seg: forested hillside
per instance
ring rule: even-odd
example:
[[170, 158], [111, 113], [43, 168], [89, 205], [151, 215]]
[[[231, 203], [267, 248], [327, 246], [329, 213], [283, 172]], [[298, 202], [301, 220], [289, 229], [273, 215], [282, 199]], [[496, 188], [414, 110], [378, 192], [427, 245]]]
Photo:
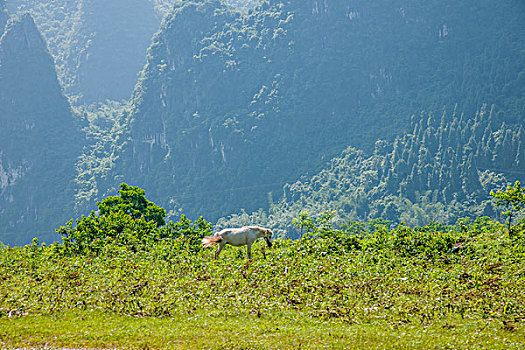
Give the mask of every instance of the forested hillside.
[[30, 15], [24, 15], [18, 19], [11, 21], [0, 41], [0, 236], [2, 241], [14, 244], [25, 243], [37, 235], [50, 240], [55, 238], [50, 235], [54, 227], [71, 216], [74, 191], [73, 180], [75, 175], [74, 164], [83, 144], [83, 139], [68, 102], [62, 93], [50, 54]]
[[[355, 2], [334, 0], [330, 1], [270, 1], [245, 16], [234, 13], [217, 1], [185, 2], [174, 9], [162, 25], [149, 50], [147, 63], [133, 96], [132, 129], [129, 143], [118, 172], [130, 181], [146, 188], [153, 197], [172, 211], [180, 210], [192, 216], [203, 214], [212, 220], [243, 208], [254, 210], [278, 199], [283, 184], [320, 170], [324, 163], [350, 145], [370, 154], [377, 139], [391, 140], [410, 128], [410, 115], [456, 107], [456, 115], [464, 114], [464, 119], [473, 119], [476, 111], [483, 103], [495, 104], [494, 119], [516, 125], [523, 120], [525, 103], [520, 91], [525, 70], [525, 27], [523, 23], [524, 5], [516, 1], [504, 1], [496, 7], [489, 1], [437, 2], [414, 3], [405, 1]], [[394, 163], [386, 171], [404, 179], [403, 170]], [[428, 183], [426, 178], [413, 181]]]
[[430, 113], [412, 117], [410, 131], [396, 138], [393, 143], [382, 140], [377, 140], [373, 153], [369, 155], [362, 151], [349, 147], [331, 161], [329, 165], [313, 176], [305, 177], [284, 186], [282, 200], [272, 206], [268, 212], [240, 213], [221, 220], [217, 227], [244, 225], [254, 222], [285, 230], [288, 235], [294, 235], [293, 219], [306, 215], [316, 217], [319, 213], [328, 212], [340, 223], [351, 221], [366, 222], [380, 217], [393, 223], [403, 222], [412, 226], [427, 224], [432, 221], [444, 223], [455, 222], [464, 216], [477, 217], [483, 216], [498, 217], [499, 212], [494, 211], [492, 198], [489, 194], [494, 188], [501, 188], [524, 175], [525, 155], [523, 151], [525, 136], [523, 125], [510, 125], [495, 120], [493, 107], [482, 106], [475, 116], [458, 115], [455, 110], [443, 111], [442, 115]]
[[213, 221], [243, 210], [254, 215], [234, 215], [229, 223], [245, 219], [279, 225], [308, 208], [311, 214], [333, 209], [341, 219], [366, 220], [380, 216], [393, 221], [422, 225], [431, 220], [450, 222], [463, 215], [495, 214], [488, 203], [488, 191], [524, 176], [523, 125], [525, 110], [525, 4], [518, 0], [505, 0], [496, 4], [487, 0], [446, 1], [282, 0], [259, 1], [178, 0], [83, 1], [0, 0], [0, 29], [7, 20], [6, 5], [15, 16], [1, 42], [0, 75], [1, 224], [11, 229], [0, 237], [5, 243], [25, 242], [41, 232], [50, 232], [67, 218], [89, 213], [99, 199], [113, 193], [122, 181], [142, 188], [175, 219], [180, 213]]

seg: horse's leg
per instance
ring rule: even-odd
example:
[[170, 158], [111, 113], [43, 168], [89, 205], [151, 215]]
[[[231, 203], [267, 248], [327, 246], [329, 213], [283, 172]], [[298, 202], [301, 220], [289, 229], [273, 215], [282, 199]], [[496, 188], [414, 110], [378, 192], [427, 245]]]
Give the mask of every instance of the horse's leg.
[[224, 248], [225, 244], [224, 245], [222, 241], [218, 246], [215, 252], [215, 259], [217, 260], [220, 253], [223, 248]]
[[251, 250], [252, 242], [249, 242], [247, 245], [247, 254], [248, 260], [251, 260]]

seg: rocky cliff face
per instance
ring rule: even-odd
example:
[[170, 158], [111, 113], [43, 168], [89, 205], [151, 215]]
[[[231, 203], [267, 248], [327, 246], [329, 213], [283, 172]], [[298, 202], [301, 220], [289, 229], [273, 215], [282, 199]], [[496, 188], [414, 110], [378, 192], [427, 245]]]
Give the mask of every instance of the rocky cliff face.
[[121, 100], [129, 98], [137, 79], [137, 73], [144, 67], [146, 50], [151, 42], [151, 37], [158, 28], [160, 20], [154, 9], [153, 3], [148, 0], [115, 0], [111, 1], [95, 0], [52, 0], [48, 1], [34, 0], [27, 1], [11, 0], [9, 3], [12, 13], [23, 13], [28, 11], [32, 14], [47, 40], [52, 54], [56, 59], [60, 79], [66, 93], [78, 104], [87, 104], [95, 102], [103, 102], [107, 99]]
[[63, 95], [57, 79], [53, 60], [48, 51], [45, 43], [30, 15], [25, 15], [9, 23], [0, 43], [0, 240], [8, 244], [24, 243], [36, 236], [49, 240], [54, 238], [53, 229], [71, 215], [73, 194], [70, 184], [74, 177], [74, 164], [82, 146], [82, 139], [67, 100]]
[[497, 103], [497, 117], [512, 122], [523, 120], [519, 110], [524, 103], [503, 99], [504, 86], [515, 86], [525, 65], [522, 53], [524, 28], [520, 18], [524, 7], [510, 0], [493, 9], [488, 1], [442, 2], [381, 1], [377, 2], [341, 0], [271, 0], [245, 16], [233, 13], [216, 0], [180, 4], [170, 13], [148, 53], [148, 61], [133, 97], [132, 140], [120, 168], [126, 178], [146, 188], [156, 201], [173, 210], [180, 208], [191, 216], [204, 214], [212, 219], [243, 207], [249, 210], [267, 205], [286, 182], [319, 168], [331, 157], [349, 145], [371, 151], [376, 140], [393, 138], [409, 127], [409, 116], [422, 110], [438, 110], [458, 104], [458, 110], [472, 116], [482, 103]]
[[[109, 99], [118, 100], [129, 99], [137, 79], [137, 74], [144, 67], [146, 50], [151, 43], [151, 38], [159, 28], [162, 18], [168, 14], [178, 0], [114, 0], [110, 1], [98, 0], [9, 0], [7, 4], [12, 14], [30, 12], [43, 34], [56, 61], [59, 79], [67, 94], [75, 104], [89, 104], [95, 102], [103, 102]], [[243, 11], [254, 7], [258, 0], [226, 0], [229, 5]], [[3, 17], [0, 13], [0, 26]], [[4, 0], [0, 4], [1, 9]]]

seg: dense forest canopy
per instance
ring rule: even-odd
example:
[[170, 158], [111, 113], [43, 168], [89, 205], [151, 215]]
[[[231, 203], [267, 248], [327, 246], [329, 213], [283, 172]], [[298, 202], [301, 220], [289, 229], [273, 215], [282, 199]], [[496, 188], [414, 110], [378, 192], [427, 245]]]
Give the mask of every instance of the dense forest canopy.
[[102, 198], [114, 194], [122, 181], [145, 189], [173, 220], [183, 213], [194, 220], [202, 215], [220, 226], [252, 220], [284, 229], [302, 210], [313, 214], [334, 209], [341, 220], [382, 218], [422, 225], [431, 220], [449, 223], [464, 215], [494, 215], [488, 193], [522, 177], [525, 172], [523, 155], [525, 102], [525, 5], [519, 0], [505, 0], [496, 5], [487, 0], [413, 2], [406, 0], [368, 2], [359, 0], [184, 1], [154, 0], [113, 1], [89, 0], [76, 1], [0, 0], [0, 27], [2, 32], [10, 11], [12, 18], [0, 42], [0, 222], [10, 229], [0, 233], [0, 241], [12, 244], [28, 242], [35, 235], [58, 238], [50, 233], [67, 218], [89, 213]]
[[259, 222], [277, 228], [286, 229], [289, 235], [293, 233], [292, 220], [305, 211], [313, 215], [324, 212], [333, 212], [336, 220], [341, 223], [351, 220], [364, 222], [378, 218], [382, 218], [396, 224], [403, 222], [413, 226], [426, 224], [432, 221], [441, 222], [454, 222], [465, 216], [476, 217], [483, 216], [498, 217], [498, 212], [494, 211], [492, 198], [489, 194], [492, 189], [505, 187], [519, 172], [525, 161], [521, 146], [525, 136], [523, 126], [509, 126], [494, 120], [493, 111], [484, 105], [472, 119], [453, 111], [443, 111], [442, 115], [424, 114], [411, 119], [411, 131], [399, 136], [391, 144], [379, 139], [376, 143], [374, 152], [370, 155], [351, 147], [345, 150], [318, 173], [309, 178], [305, 177], [284, 186], [282, 199], [271, 207], [267, 213], [258, 211], [249, 215], [245, 212], [220, 220], [218, 227], [244, 225], [250, 222]]

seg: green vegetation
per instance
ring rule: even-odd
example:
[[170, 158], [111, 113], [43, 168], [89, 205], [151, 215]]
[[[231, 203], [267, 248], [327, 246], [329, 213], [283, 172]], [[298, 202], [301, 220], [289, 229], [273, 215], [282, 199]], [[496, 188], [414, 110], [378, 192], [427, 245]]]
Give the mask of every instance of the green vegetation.
[[128, 135], [126, 123], [129, 110], [129, 105], [112, 101], [108, 101], [103, 104], [92, 105], [88, 108], [82, 107], [76, 109], [77, 114], [87, 121], [82, 130], [86, 135], [86, 145], [76, 164], [75, 189], [75, 213], [81, 213], [88, 211], [95, 206], [96, 200], [115, 192], [115, 186], [123, 180], [113, 171], [117, 160]]
[[[278, 239], [264, 257], [258, 247], [254, 252], [254, 260], [245, 260], [243, 249], [228, 247], [218, 261], [212, 259], [213, 251], [197, 249], [199, 239], [212, 228], [204, 222], [192, 223], [183, 217], [178, 222], [159, 227], [143, 218], [135, 219], [121, 211], [76, 222], [77, 241], [65, 238], [63, 244], [40, 245], [37, 239], [30, 246], [0, 249], [0, 344], [11, 347], [30, 346], [168, 348], [296, 348], [299, 340], [307, 348], [333, 347], [338, 348], [400, 347], [417, 348], [521, 348], [525, 333], [525, 231], [519, 229], [510, 236], [502, 225], [486, 217], [459, 220], [455, 225], [434, 224], [412, 228], [402, 224], [392, 228], [387, 220], [376, 220], [363, 224], [357, 222], [335, 225], [329, 212], [315, 220], [305, 214], [293, 222], [304, 234], [299, 240]], [[102, 219], [106, 225], [98, 227], [107, 237], [90, 237], [82, 249], [70, 249], [82, 238], [87, 238]], [[126, 220], [124, 230], [114, 230]]]
[[[438, 119], [432, 113], [412, 117], [410, 131], [394, 139], [393, 143], [379, 139], [371, 156], [350, 147], [333, 159], [318, 173], [310, 177], [302, 177], [297, 181], [284, 186], [282, 199], [272, 205], [267, 212], [258, 211], [248, 215], [245, 211], [220, 220], [217, 225], [221, 227], [258, 222], [276, 229], [286, 229], [289, 236], [296, 236], [290, 222], [303, 211], [316, 215], [322, 212], [335, 211], [335, 216], [339, 223], [351, 220], [366, 221], [381, 217], [395, 223], [404, 222], [412, 226], [423, 225], [432, 221], [451, 223], [466, 215], [471, 217], [484, 216], [498, 217], [492, 206], [493, 201], [487, 194], [494, 189], [503, 189], [511, 181], [502, 169], [519, 169], [525, 162], [524, 154], [520, 150], [525, 134], [522, 126], [512, 126], [494, 121], [493, 113], [483, 106], [473, 119], [444, 112]], [[513, 196], [515, 203], [522, 197]]]
[[513, 186], [508, 185], [506, 190], [504, 191], [491, 192], [490, 194], [496, 199], [496, 206], [503, 206], [506, 210], [502, 212], [503, 215], [508, 216], [508, 231], [510, 235], [512, 231], [512, 218], [516, 216], [522, 210], [525, 203], [525, 191], [521, 187], [520, 181], [516, 181]]
[[130, 247], [135, 251], [142, 248], [146, 244], [150, 244], [160, 239], [182, 237], [186, 238], [185, 246], [192, 250], [199, 246], [200, 239], [211, 232], [211, 225], [201, 217], [194, 223], [182, 215], [177, 223], [170, 222], [167, 227], [164, 218], [166, 214], [165, 210], [147, 199], [143, 189], [122, 183], [118, 192], [120, 196], [111, 196], [97, 203], [99, 215], [92, 211], [90, 215], [76, 220], [71, 219], [65, 226], [61, 226], [56, 230], [62, 237], [64, 251], [69, 254], [90, 253], [100, 253], [106, 245], [113, 244]]
[[166, 224], [164, 218], [166, 215], [166, 211], [149, 200], [145, 196], [145, 191], [138, 187], [130, 186], [124, 183], [120, 184], [119, 196], [111, 196], [97, 203], [101, 216], [106, 216], [112, 213], [117, 213], [121, 211], [134, 219], [138, 219], [142, 217], [147, 221], [153, 221], [158, 226], [162, 226]]
[[410, 324], [393, 325], [382, 318], [375, 319], [368, 323], [352, 324], [336, 321], [323, 321], [305, 318], [296, 312], [284, 313], [278, 317], [249, 315], [236, 315], [218, 312], [196, 312], [163, 318], [143, 318], [90, 311], [86, 312], [68, 312], [57, 315], [31, 315], [9, 319], [0, 317], [0, 326], [3, 337], [0, 342], [5, 347], [33, 347], [44, 344], [66, 347], [107, 348], [146, 349], [295, 349], [299, 347], [309, 349], [368, 349], [372, 348], [437, 349], [460, 348], [493, 349], [518, 349], [522, 347], [523, 329], [512, 324], [488, 319], [471, 320], [459, 318], [432, 324]]

